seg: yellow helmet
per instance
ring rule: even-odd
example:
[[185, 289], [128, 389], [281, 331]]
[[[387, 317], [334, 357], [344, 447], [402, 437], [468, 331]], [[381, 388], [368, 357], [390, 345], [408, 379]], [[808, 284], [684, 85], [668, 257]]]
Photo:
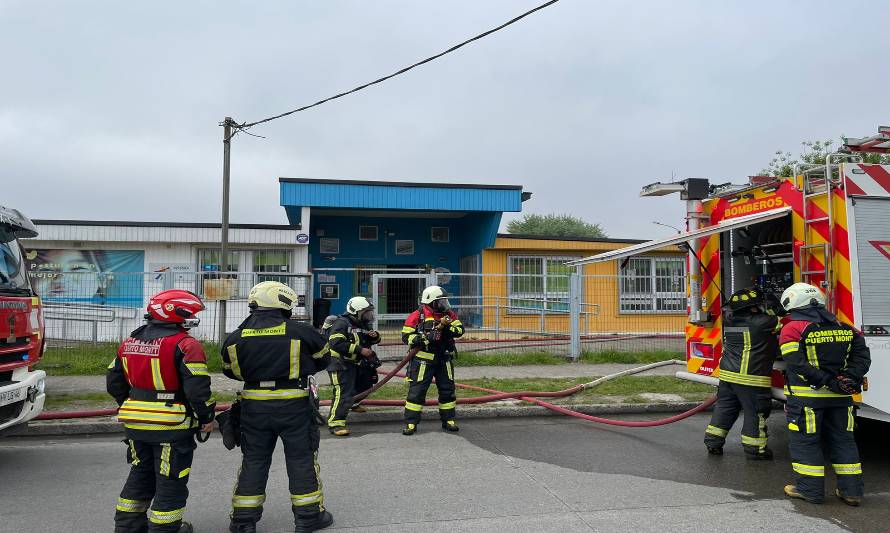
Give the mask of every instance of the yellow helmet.
[[297, 294], [293, 289], [282, 283], [274, 281], [264, 281], [251, 288], [248, 297], [248, 305], [252, 308], [258, 308], [281, 309], [287, 311], [291, 311], [297, 300]]

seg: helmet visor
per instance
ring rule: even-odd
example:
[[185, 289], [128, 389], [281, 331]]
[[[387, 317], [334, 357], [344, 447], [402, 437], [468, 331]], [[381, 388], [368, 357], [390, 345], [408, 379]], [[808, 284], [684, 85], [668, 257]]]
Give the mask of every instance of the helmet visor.
[[449, 300], [446, 298], [439, 298], [430, 303], [430, 307], [435, 311], [442, 313], [449, 311], [451, 308]]
[[369, 326], [373, 324], [376, 319], [376, 315], [374, 311], [373, 307], [362, 311], [359, 315], [359, 319], [361, 323]]

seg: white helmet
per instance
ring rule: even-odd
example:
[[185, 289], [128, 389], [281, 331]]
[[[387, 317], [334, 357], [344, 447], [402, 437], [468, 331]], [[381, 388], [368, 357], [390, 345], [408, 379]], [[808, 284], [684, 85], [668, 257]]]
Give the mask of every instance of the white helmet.
[[248, 305], [252, 308], [280, 309], [286, 311], [291, 311], [298, 298], [296, 292], [288, 286], [282, 283], [274, 281], [264, 281], [253, 286], [248, 295]]
[[346, 305], [346, 313], [349, 315], [354, 317], [357, 322], [366, 326], [370, 327], [374, 320], [374, 306], [365, 296], [356, 296], [349, 299]]
[[421, 304], [430, 306], [435, 311], [444, 313], [450, 309], [450, 304], [448, 300], [448, 294], [442, 287], [433, 285], [424, 289], [421, 296]]
[[796, 309], [811, 307], [823, 307], [827, 304], [824, 294], [815, 286], [805, 283], [795, 283], [789, 287], [782, 293], [780, 301], [785, 310], [790, 311]]

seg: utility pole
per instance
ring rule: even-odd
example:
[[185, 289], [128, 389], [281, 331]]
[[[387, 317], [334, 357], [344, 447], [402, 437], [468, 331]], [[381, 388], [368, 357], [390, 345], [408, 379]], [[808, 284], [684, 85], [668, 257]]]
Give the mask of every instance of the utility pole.
[[[229, 206], [230, 174], [230, 160], [232, 127], [233, 121], [231, 117], [225, 117], [223, 124], [224, 129], [223, 142], [224, 151], [223, 172], [222, 210], [221, 221], [221, 249], [220, 272], [228, 270], [227, 253], [228, 255]], [[218, 312], [219, 330], [218, 335], [220, 345], [225, 341], [226, 337], [227, 307], [226, 294], [223, 292], [223, 299], [218, 301]]]

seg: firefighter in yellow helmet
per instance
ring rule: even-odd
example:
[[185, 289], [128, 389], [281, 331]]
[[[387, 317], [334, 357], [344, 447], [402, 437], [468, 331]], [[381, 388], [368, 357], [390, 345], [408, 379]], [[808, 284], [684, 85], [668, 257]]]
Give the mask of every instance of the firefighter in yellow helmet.
[[309, 325], [289, 319], [298, 296], [291, 288], [279, 282], [267, 281], [253, 287], [248, 296], [250, 314], [226, 340], [221, 350], [225, 375], [244, 382], [240, 405], [240, 442], [243, 459], [233, 496], [230, 531], [234, 533], [253, 533], [262, 515], [267, 479], [276, 442], [282, 439], [296, 532], [308, 532], [328, 527], [334, 520], [325, 509], [317, 456], [320, 439], [314, 403], [310, 400], [309, 377], [327, 367], [330, 358], [324, 338]]
[[732, 294], [726, 308], [723, 331], [723, 349], [720, 361], [719, 384], [716, 403], [711, 420], [705, 431], [704, 441], [709, 453], [713, 455], [722, 455], [725, 438], [742, 411], [744, 415], [741, 437], [743, 449], [748, 459], [771, 459], [773, 455], [767, 444], [767, 431], [766, 420], [770, 415], [772, 403], [771, 392], [771, 376], [774, 362], [778, 354], [778, 319], [774, 314], [770, 314], [762, 291], [755, 287], [742, 289]]
[[456, 349], [454, 340], [464, 335], [464, 327], [456, 314], [451, 309], [446, 291], [438, 286], [429, 286], [422, 292], [419, 309], [408, 316], [402, 330], [402, 341], [411, 348], [417, 350], [408, 370], [407, 375], [410, 384], [405, 404], [405, 425], [402, 435], [414, 435], [421, 419], [422, 407], [425, 402], [428, 389], [435, 377], [438, 392], [439, 414], [443, 430], [457, 432], [459, 428], [455, 419], [456, 399], [452, 360]]
[[787, 496], [817, 503], [824, 502], [825, 460], [823, 454], [823, 441], [827, 445], [833, 470], [837, 476], [836, 496], [848, 505], [859, 506], [863, 493], [862, 468], [854, 435], [855, 425], [853, 395], [860, 393], [871, 362], [870, 352], [861, 333], [850, 325], [840, 322], [825, 306], [825, 297], [819, 289], [806, 283], [796, 283], [782, 293], [781, 302], [790, 315], [790, 320], [783, 326], [780, 336], [780, 355], [787, 361], [786, 386], [789, 449], [797, 483], [783, 487]]
[[376, 377], [376, 368], [380, 366], [380, 362], [372, 347], [381, 341], [379, 333], [373, 329], [374, 319], [374, 307], [364, 296], [356, 296], [347, 301], [345, 313], [326, 324], [323, 329], [327, 336], [331, 354], [331, 362], [328, 367], [333, 389], [333, 395], [329, 418], [327, 422], [330, 433], [340, 437], [348, 436], [351, 432], [345, 423], [350, 409], [357, 409], [353, 404], [353, 397], [358, 393], [368, 388], [366, 374]]

